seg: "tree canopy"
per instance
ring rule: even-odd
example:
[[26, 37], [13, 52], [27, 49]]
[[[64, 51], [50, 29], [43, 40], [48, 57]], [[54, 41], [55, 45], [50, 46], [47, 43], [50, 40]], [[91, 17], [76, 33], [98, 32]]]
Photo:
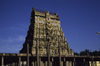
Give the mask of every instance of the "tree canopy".
[[100, 50], [98, 51], [94, 50], [96, 51], [91, 52], [91, 50], [86, 49], [86, 50], [79, 52], [81, 53], [74, 52], [74, 55], [78, 55], [82, 56], [83, 55], [96, 56], [100, 56]]

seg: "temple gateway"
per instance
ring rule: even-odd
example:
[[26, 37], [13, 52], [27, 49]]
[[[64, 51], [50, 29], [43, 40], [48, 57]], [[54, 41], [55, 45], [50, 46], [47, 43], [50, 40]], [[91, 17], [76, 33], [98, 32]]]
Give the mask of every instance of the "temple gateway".
[[[73, 50], [69, 47], [69, 43], [67, 41], [65, 35], [64, 37], [64, 33], [60, 25], [60, 21], [59, 17], [57, 13], [52, 13], [48, 11], [39, 10], [34, 8], [32, 8], [31, 18], [30, 23], [29, 29], [27, 33], [26, 39], [23, 45], [23, 47], [20, 51], [20, 53], [0, 53], [0, 65], [3, 66], [100, 66], [96, 64], [100, 61], [100, 56], [74, 56], [74, 54]], [[95, 63], [92, 63], [93, 62]]]

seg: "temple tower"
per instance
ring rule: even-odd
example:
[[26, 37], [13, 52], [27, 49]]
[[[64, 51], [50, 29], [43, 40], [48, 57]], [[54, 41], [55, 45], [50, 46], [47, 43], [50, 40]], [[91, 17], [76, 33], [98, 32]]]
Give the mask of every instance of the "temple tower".
[[29, 53], [33, 54], [31, 55], [37, 55], [35, 54], [42, 55], [49, 55], [47, 56], [54, 55], [72, 55], [74, 54], [72, 49], [70, 49], [69, 44], [66, 40], [66, 37], [64, 36], [64, 32], [63, 32], [61, 27], [60, 24], [59, 15], [58, 17], [57, 13], [52, 13], [48, 11], [39, 10], [34, 8], [31, 10], [33, 10], [31, 14], [31, 21], [30, 19], [31, 24], [30, 24], [26, 39], [25, 44], [24, 42], [23, 47], [20, 51], [20, 53], [27, 53], [27, 42], [29, 45]]

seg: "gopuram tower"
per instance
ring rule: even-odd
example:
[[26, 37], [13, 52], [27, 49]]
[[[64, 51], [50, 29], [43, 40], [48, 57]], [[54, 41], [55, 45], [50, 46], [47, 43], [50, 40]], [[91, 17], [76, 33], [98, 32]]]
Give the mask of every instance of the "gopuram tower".
[[61, 57], [64, 56], [70, 55], [74, 55], [74, 53], [72, 49], [70, 49], [69, 44], [66, 40], [66, 37], [64, 35], [64, 31], [63, 33], [61, 26], [60, 27], [59, 15], [58, 17], [57, 13], [52, 13], [48, 11], [39, 10], [34, 8], [33, 9], [33, 10], [31, 14], [31, 21], [30, 19], [31, 24], [30, 24], [26, 39], [25, 44], [24, 42], [23, 47], [20, 51], [20, 53], [27, 53], [27, 44], [29, 44], [29, 54], [32, 54], [33, 56], [36, 55], [36, 58], [37, 66], [41, 65], [39, 63], [39, 59], [40, 55], [42, 58], [42, 56], [47, 57], [47, 66], [52, 66], [51, 63], [54, 64], [50, 61], [52, 60], [51, 57], [58, 57], [58, 62], [60, 62], [55, 64], [57, 65], [53, 65], [55, 66], [58, 65], [56, 66], [60, 66], [62, 65], [61, 60], [62, 60]]

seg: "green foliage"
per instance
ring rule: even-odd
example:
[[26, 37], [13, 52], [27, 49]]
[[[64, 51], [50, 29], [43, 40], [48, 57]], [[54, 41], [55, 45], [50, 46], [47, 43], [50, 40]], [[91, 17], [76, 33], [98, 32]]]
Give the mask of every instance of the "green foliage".
[[74, 52], [74, 55], [80, 55], [76, 52]]
[[76, 52], [75, 51], [74, 55], [78, 55], [82, 56], [83, 55], [96, 56], [100, 56], [100, 50], [98, 51], [94, 50], [96, 51], [91, 52], [91, 51], [87, 49], [83, 51], [82, 50], [79, 54]]

